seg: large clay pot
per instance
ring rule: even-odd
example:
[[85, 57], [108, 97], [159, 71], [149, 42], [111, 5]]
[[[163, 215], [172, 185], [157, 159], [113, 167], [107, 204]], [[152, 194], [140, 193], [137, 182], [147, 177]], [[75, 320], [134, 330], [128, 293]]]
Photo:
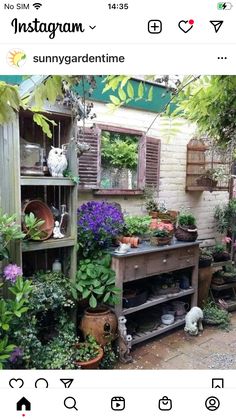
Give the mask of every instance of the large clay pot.
[[105, 346], [108, 343], [113, 340], [117, 337], [117, 326], [118, 324], [116, 315], [108, 308], [103, 306], [104, 307], [99, 307], [95, 309], [90, 308], [86, 309], [83, 316], [81, 321], [80, 328], [83, 333], [85, 339], [87, 335], [92, 335], [101, 346]]
[[102, 348], [100, 348], [99, 351], [99, 353], [97, 357], [92, 359], [88, 361], [75, 361], [75, 364], [82, 369], [98, 369], [100, 363], [103, 357], [104, 352]]
[[[44, 220], [44, 224], [42, 224], [39, 228], [42, 233], [43, 233], [41, 238], [40, 239], [41, 241], [50, 238], [53, 232], [54, 224], [54, 220], [53, 215], [50, 209], [47, 205], [47, 204], [40, 200], [36, 199], [32, 200], [27, 200], [23, 202], [22, 209], [22, 213], [24, 214], [28, 214], [33, 213], [37, 219]], [[23, 221], [23, 230], [27, 235], [27, 229]]]

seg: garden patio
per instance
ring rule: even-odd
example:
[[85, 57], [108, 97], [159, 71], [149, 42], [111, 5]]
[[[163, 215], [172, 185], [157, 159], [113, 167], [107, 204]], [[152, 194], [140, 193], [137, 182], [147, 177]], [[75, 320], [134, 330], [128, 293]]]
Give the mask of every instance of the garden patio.
[[27, 77], [0, 76], [0, 367], [8, 369], [74, 369], [78, 368], [123, 369], [224, 369], [236, 367], [236, 271], [234, 263], [236, 212], [235, 183], [235, 122], [236, 76], [188, 76], [175, 78], [168, 76], [131, 77], [123, 76], [36, 76]]

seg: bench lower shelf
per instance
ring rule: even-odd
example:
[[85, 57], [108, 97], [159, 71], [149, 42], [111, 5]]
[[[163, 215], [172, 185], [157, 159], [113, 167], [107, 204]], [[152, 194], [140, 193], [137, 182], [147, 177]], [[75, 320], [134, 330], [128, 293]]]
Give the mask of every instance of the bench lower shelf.
[[156, 329], [151, 331], [147, 331], [133, 334], [133, 338], [132, 345], [134, 345], [140, 343], [153, 337], [157, 336], [174, 329], [185, 324], [185, 316], [175, 320], [175, 322], [173, 324], [169, 325], [162, 325], [160, 326]]

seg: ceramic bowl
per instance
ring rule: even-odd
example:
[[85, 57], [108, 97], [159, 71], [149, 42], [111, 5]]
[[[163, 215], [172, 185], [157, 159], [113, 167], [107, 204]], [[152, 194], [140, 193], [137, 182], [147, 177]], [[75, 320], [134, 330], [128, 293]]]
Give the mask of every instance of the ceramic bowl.
[[161, 316], [161, 320], [163, 324], [168, 325], [170, 325], [174, 323], [174, 316], [171, 314], [165, 314]]

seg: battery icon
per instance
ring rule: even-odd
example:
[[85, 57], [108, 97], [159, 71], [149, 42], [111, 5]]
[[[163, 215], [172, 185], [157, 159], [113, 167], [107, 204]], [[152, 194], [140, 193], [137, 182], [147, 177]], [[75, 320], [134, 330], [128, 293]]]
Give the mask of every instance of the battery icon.
[[230, 10], [233, 6], [233, 4], [229, 2], [219, 2], [217, 5], [217, 9], [220, 10]]

